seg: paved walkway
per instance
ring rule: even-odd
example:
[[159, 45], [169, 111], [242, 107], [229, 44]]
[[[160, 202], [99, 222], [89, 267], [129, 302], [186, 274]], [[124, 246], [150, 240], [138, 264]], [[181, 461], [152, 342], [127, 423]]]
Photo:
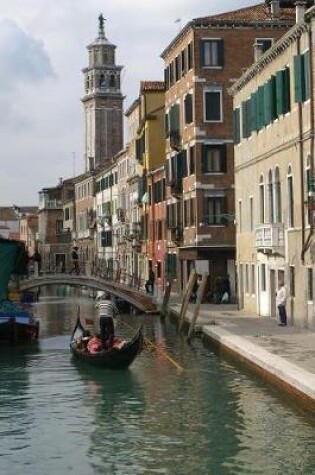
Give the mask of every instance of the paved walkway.
[[[315, 410], [315, 332], [290, 326], [285, 327], [279, 326], [276, 318], [254, 316], [238, 310], [235, 305], [224, 305], [202, 304], [200, 307], [195, 329], [201, 331], [203, 335], [218, 343], [225, 349], [258, 370], [265, 378], [273, 381], [299, 399], [308, 409]], [[170, 303], [170, 310], [172, 314], [179, 316], [181, 304], [177, 296], [172, 296]], [[186, 315], [186, 324], [191, 321], [195, 306], [190, 303]]]

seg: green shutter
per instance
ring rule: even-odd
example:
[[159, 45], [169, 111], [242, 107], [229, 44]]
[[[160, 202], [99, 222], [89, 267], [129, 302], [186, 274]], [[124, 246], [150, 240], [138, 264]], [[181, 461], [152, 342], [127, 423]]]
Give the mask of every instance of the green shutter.
[[304, 82], [305, 86], [304, 89], [305, 91], [304, 96], [304, 100], [308, 100], [310, 97], [310, 54], [308, 50], [303, 56], [304, 76]]
[[[240, 143], [240, 109], [238, 108], [233, 110], [233, 136], [234, 144], [236, 144], [236, 145]], [[203, 144], [202, 153], [202, 160], [204, 166], [204, 146]]]
[[257, 132], [258, 128], [258, 120], [257, 101], [257, 92], [256, 92], [251, 95], [250, 108], [251, 112], [250, 116], [251, 120], [251, 130], [253, 133], [253, 131]]
[[283, 95], [284, 97], [283, 90], [283, 75], [284, 71], [283, 70], [276, 72], [276, 104], [277, 116], [283, 115], [284, 111], [284, 102]]
[[264, 109], [265, 113], [264, 115], [265, 121], [265, 125], [266, 125], [270, 124], [272, 120], [271, 111], [271, 80], [269, 80], [264, 86]]
[[290, 99], [290, 70], [288, 67], [284, 69], [283, 74], [283, 81], [284, 101], [284, 113], [285, 113], [289, 112], [291, 108]]
[[180, 123], [179, 120], [179, 104], [174, 104], [170, 112], [170, 132], [178, 132], [179, 130]]
[[271, 121], [275, 120], [277, 118], [277, 114], [276, 95], [276, 78], [273, 74], [270, 79], [270, 101], [271, 117]]
[[264, 110], [264, 86], [259, 86], [258, 89], [257, 93], [258, 109], [258, 130], [260, 130], [265, 125]]
[[246, 102], [242, 102], [241, 106], [242, 118], [242, 137], [244, 138], [248, 138], [247, 127], [247, 113]]
[[303, 56], [301, 55], [296, 55], [298, 56], [294, 56], [294, 86], [295, 102], [302, 102], [304, 98], [305, 94], [304, 88], [303, 73]]

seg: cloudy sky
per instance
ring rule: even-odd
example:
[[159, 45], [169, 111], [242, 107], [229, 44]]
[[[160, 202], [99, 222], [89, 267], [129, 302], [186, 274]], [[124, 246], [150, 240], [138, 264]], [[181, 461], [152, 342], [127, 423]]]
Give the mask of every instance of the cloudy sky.
[[38, 193], [42, 188], [56, 185], [60, 177], [68, 178], [84, 171], [83, 156], [83, 109], [80, 99], [83, 93], [83, 77], [81, 69], [87, 65], [86, 45], [96, 38], [98, 29], [98, 16], [101, 11], [106, 19], [105, 30], [107, 38], [117, 46], [116, 63], [125, 66], [122, 75], [122, 91], [125, 96], [125, 110], [138, 95], [140, 80], [163, 80], [163, 62], [159, 55], [190, 19], [259, 3], [259, 0], [146, 0], [116, 0], [112, 2], [92, 0], [10, 0], [1, 3], [0, 20], [0, 206], [38, 205]]

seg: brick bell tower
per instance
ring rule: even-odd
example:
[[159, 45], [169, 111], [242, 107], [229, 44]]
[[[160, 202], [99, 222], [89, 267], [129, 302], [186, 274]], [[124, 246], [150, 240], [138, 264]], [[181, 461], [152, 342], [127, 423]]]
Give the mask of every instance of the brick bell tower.
[[85, 88], [85, 94], [82, 99], [84, 107], [85, 129], [85, 147], [84, 151], [85, 171], [89, 171], [95, 169], [99, 164], [110, 161], [123, 147], [123, 103], [124, 97], [120, 91], [121, 74], [122, 66], [115, 65], [115, 52], [116, 46], [109, 42], [105, 36], [104, 27], [104, 19], [101, 13], [99, 17], [99, 29], [98, 36], [95, 41], [87, 46], [89, 58], [89, 66], [83, 69]]

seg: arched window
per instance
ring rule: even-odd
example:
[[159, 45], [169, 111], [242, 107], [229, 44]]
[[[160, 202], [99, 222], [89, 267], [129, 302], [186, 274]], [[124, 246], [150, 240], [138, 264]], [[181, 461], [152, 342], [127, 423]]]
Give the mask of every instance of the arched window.
[[277, 166], [274, 173], [274, 196], [275, 216], [275, 222], [279, 223], [282, 222], [282, 211], [281, 206], [282, 208], [281, 199], [281, 187], [279, 169]]
[[109, 87], [115, 87], [116, 85], [116, 79], [114, 73], [111, 73], [109, 79]]
[[264, 223], [265, 221], [265, 190], [264, 179], [263, 175], [261, 175], [259, 185], [259, 217], [260, 223]]
[[273, 223], [274, 221], [274, 212], [273, 193], [273, 181], [272, 172], [273, 171], [269, 170], [268, 177], [268, 198], [269, 218], [269, 223]]
[[294, 225], [294, 187], [292, 171], [291, 166], [290, 165], [288, 168], [287, 179], [288, 194], [287, 192], [288, 199], [288, 227], [293, 229]]

